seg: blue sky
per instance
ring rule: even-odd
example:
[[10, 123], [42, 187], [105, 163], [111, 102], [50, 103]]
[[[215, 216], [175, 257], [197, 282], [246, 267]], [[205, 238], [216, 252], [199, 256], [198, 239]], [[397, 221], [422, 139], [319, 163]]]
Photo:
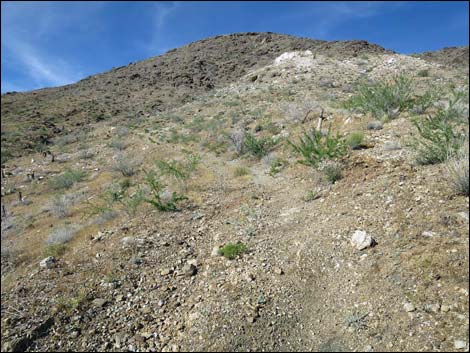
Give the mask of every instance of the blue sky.
[[439, 49], [446, 46], [468, 45], [469, 19], [469, 2], [407, 2], [403, 1], [389, 2], [213, 2], [99, 2], [37, 2], [1, 1], [1, 91], [23, 91], [72, 83], [90, 75], [163, 53], [170, 49], [211, 36], [240, 32], [263, 32], [268, 31], [326, 40], [341, 40], [364, 39], [401, 53], [419, 52]]

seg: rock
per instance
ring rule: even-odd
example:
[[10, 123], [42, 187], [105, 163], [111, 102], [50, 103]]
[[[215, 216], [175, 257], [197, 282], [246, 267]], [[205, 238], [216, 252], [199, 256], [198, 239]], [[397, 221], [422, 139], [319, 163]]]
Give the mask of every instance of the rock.
[[141, 246], [145, 243], [145, 239], [133, 237], [134, 236], [127, 236], [123, 238], [122, 237], [121, 241], [124, 247], [135, 246]]
[[467, 343], [463, 340], [454, 340], [454, 348], [457, 349], [465, 349], [467, 345]]
[[41, 268], [45, 268], [49, 269], [54, 267], [55, 265], [56, 259], [52, 256], [50, 256], [44, 259], [40, 262], [40, 266]]
[[411, 303], [406, 303], [405, 305], [404, 303], [404, 308], [406, 312], [412, 312], [416, 310], [415, 306]]
[[172, 270], [167, 268], [166, 269], [162, 269], [160, 272], [160, 275], [165, 276], [166, 276], [172, 273]]
[[215, 257], [216, 256], [220, 256], [219, 251], [220, 247], [218, 246], [214, 246], [216, 247], [213, 247], [211, 254], [211, 256]]
[[107, 300], [102, 298], [98, 298], [94, 299], [92, 303], [94, 307], [98, 307], [100, 308], [104, 307], [107, 303]]
[[449, 312], [450, 310], [450, 306], [448, 305], [442, 305], [440, 310], [443, 312]]
[[424, 310], [427, 312], [432, 312], [436, 313], [439, 312], [440, 308], [440, 304], [427, 304], [424, 306]]
[[362, 250], [372, 246], [375, 244], [375, 240], [369, 235], [364, 231], [360, 230], [356, 230], [353, 235], [351, 239], [351, 245], [353, 245], [358, 250]]
[[430, 231], [423, 231], [422, 234], [422, 236], [427, 237], [432, 237], [436, 235], [434, 232]]
[[282, 269], [278, 267], [275, 267], [274, 269], [274, 273], [278, 275], [282, 275], [284, 273]]
[[363, 349], [364, 352], [371, 352], [373, 351], [373, 347], [370, 345], [366, 345]]
[[379, 121], [372, 121], [367, 124], [367, 129], [370, 130], [379, 130], [383, 128], [383, 124]]
[[184, 267], [182, 268], [181, 275], [183, 275], [187, 277], [190, 277], [196, 274], [197, 273], [197, 269], [195, 265], [187, 263], [186, 263]]
[[141, 258], [134, 256], [130, 259], [131, 260], [128, 262], [132, 263], [130, 264], [139, 265], [143, 263], [143, 260]]

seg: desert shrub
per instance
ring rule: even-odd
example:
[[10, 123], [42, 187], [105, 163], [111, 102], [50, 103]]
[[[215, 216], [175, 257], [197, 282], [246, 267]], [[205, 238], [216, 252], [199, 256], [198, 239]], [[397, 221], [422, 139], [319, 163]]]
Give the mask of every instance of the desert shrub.
[[349, 110], [358, 111], [362, 113], [370, 113], [375, 119], [387, 120], [396, 118], [400, 112], [409, 107], [412, 101], [411, 97], [412, 91], [411, 80], [405, 76], [401, 75], [393, 78], [391, 82], [384, 81], [370, 85], [362, 83], [357, 86], [358, 93], [349, 99], [344, 103], [344, 107]]
[[319, 104], [314, 101], [305, 99], [298, 102], [290, 102], [283, 104], [282, 109], [284, 114], [288, 120], [292, 120], [296, 122], [302, 121], [304, 119], [308, 112], [319, 109]]
[[73, 199], [65, 195], [61, 195], [63, 196], [55, 196], [52, 201], [49, 207], [50, 212], [55, 216], [61, 218], [69, 217], [71, 214], [70, 208], [73, 206]]
[[65, 244], [49, 244], [44, 248], [43, 255], [45, 257], [53, 256], [54, 257], [58, 257], [62, 255], [66, 252], [67, 248], [67, 245]]
[[346, 144], [353, 150], [361, 148], [364, 139], [364, 135], [363, 132], [359, 131], [356, 131], [349, 134], [346, 140]]
[[429, 75], [429, 69], [422, 69], [424, 70], [419, 70], [417, 74], [418, 77], [428, 77]]
[[278, 142], [271, 137], [264, 137], [256, 138], [253, 134], [247, 133], [245, 137], [244, 144], [245, 151], [250, 153], [257, 158], [261, 158], [270, 152], [270, 151]]
[[446, 101], [438, 106], [439, 113], [447, 120], [459, 123], [464, 123], [468, 124], [469, 114], [469, 110], [468, 105], [469, 97], [468, 86], [460, 89], [455, 87], [451, 89]]
[[169, 176], [182, 183], [183, 186], [186, 187], [186, 182], [196, 170], [201, 160], [201, 156], [190, 154], [186, 156], [185, 161], [181, 161], [171, 160], [167, 161], [161, 160], [156, 160], [155, 164], [159, 171], [161, 175], [165, 175]]
[[428, 109], [432, 107], [438, 99], [441, 94], [441, 90], [437, 88], [433, 87], [424, 93], [423, 95], [415, 97], [413, 101], [413, 105], [411, 109], [411, 112], [417, 114], [421, 114], [425, 113]]
[[329, 182], [333, 184], [342, 178], [342, 167], [340, 163], [332, 161], [326, 161], [324, 164], [323, 162], [320, 168], [328, 181]]
[[234, 259], [239, 255], [243, 254], [247, 251], [247, 247], [245, 244], [241, 243], [234, 244], [232, 243], [228, 243], [223, 247], [219, 249], [219, 254], [229, 259]]
[[109, 146], [118, 150], [121, 151], [127, 148], [128, 145], [127, 144], [125, 141], [119, 138], [114, 138], [109, 142]]
[[127, 136], [129, 133], [129, 129], [126, 127], [124, 126], [120, 126], [116, 128], [116, 135], [122, 138], [123, 137]]
[[121, 154], [117, 154], [119, 155], [116, 155], [114, 164], [113, 168], [114, 170], [119, 172], [125, 177], [129, 177], [135, 175], [138, 171], [139, 165], [140, 167], [140, 162], [132, 159], [127, 155]]
[[69, 225], [61, 228], [54, 229], [50, 234], [46, 241], [46, 245], [60, 244], [64, 244], [71, 241], [78, 231], [78, 227]]
[[84, 149], [80, 151], [78, 156], [79, 156], [80, 159], [89, 159], [93, 158], [94, 154], [90, 149]]
[[245, 167], [236, 167], [234, 171], [234, 176], [237, 177], [247, 175], [249, 174], [249, 170]]
[[309, 132], [311, 133], [304, 132], [303, 137], [299, 137], [298, 145], [288, 139], [288, 144], [299, 154], [304, 158], [299, 162], [313, 167], [317, 167], [319, 162], [329, 159], [341, 158], [346, 152], [346, 146], [340, 136], [331, 136], [329, 132], [324, 136], [321, 132], [313, 129]]
[[161, 181], [158, 174], [154, 171], [149, 171], [151, 172], [147, 172], [145, 178], [146, 184], [150, 190], [150, 194], [148, 197], [143, 195], [142, 200], [150, 204], [156, 208], [161, 211], [179, 211], [177, 204], [182, 201], [188, 198], [183, 195], [180, 195], [175, 192], [168, 196], [165, 192], [166, 185]]
[[448, 157], [455, 154], [460, 148], [463, 142], [463, 136], [459, 133], [455, 127], [447, 118], [446, 114], [441, 110], [433, 116], [421, 117], [415, 117], [412, 121], [413, 125], [417, 128], [419, 136], [412, 141], [412, 146], [415, 150], [416, 155], [415, 158], [417, 163], [423, 165], [440, 163], [445, 161]]
[[83, 180], [86, 174], [84, 171], [77, 170], [73, 170], [69, 169], [62, 174], [52, 178], [49, 183], [49, 186], [53, 189], [57, 190], [58, 189], [68, 189], [74, 185], [74, 184]]
[[270, 170], [269, 174], [272, 176], [273, 176], [281, 172], [287, 165], [287, 161], [284, 160], [280, 158], [277, 158], [273, 159], [270, 165]]
[[77, 142], [79, 138], [78, 135], [74, 134], [69, 134], [67, 135], [60, 136], [56, 138], [55, 137], [54, 143], [59, 146], [61, 147]]
[[464, 195], [469, 196], [469, 146], [468, 135], [466, 140], [459, 151], [453, 156], [449, 158], [446, 168], [447, 172], [448, 179], [451, 185], [456, 193]]
[[243, 154], [244, 150], [245, 136], [245, 131], [241, 130], [243, 131], [238, 131], [234, 132], [230, 135], [230, 139], [234, 147], [237, 154], [239, 155]]

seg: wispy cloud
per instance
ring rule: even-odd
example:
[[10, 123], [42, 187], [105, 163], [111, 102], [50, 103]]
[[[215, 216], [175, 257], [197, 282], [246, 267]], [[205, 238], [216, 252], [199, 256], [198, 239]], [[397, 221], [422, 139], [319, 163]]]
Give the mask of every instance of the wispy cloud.
[[152, 22], [150, 26], [152, 31], [150, 40], [143, 45], [146, 52], [150, 55], [157, 55], [162, 53], [169, 49], [163, 42], [165, 28], [167, 24], [170, 17], [175, 14], [177, 10], [181, 7], [181, 2], [175, 1], [173, 2], [158, 2], [154, 4], [152, 17]]
[[296, 19], [304, 19], [309, 18], [311, 21], [310, 33], [316, 38], [325, 39], [330, 36], [334, 29], [350, 21], [357, 19], [364, 19], [376, 16], [387, 12], [394, 11], [407, 5], [405, 1], [396, 1], [392, 2], [384, 1], [337, 1], [331, 2], [328, 1], [324, 2], [316, 2], [312, 3], [311, 8], [306, 10], [303, 6], [300, 11], [284, 15], [279, 19], [292, 21]]
[[71, 28], [78, 32], [87, 28], [79, 26], [85, 15], [89, 14], [102, 6], [102, 3], [95, 3], [93, 7], [78, 2], [71, 7], [60, 3], [50, 2], [7, 2], [2, 4], [2, 26], [1, 42], [2, 56], [2, 77], [8, 71], [17, 73], [14, 85], [10, 78], [2, 79], [2, 92], [13, 89], [21, 91], [50, 86], [57, 86], [72, 83], [82, 78], [83, 74], [77, 64], [67, 60], [63, 53], [57, 50], [51, 50], [52, 45], [58, 33], [62, 33]]

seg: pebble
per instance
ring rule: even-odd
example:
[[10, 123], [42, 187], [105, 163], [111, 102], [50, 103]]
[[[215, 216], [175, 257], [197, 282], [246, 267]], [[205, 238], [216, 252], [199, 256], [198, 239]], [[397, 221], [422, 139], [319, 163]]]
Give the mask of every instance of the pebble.
[[440, 304], [426, 304], [424, 308], [426, 312], [432, 312], [436, 313], [439, 312], [440, 308]]
[[50, 256], [44, 259], [40, 262], [40, 266], [41, 268], [45, 268], [49, 269], [54, 267], [56, 261], [54, 257], [52, 256]]
[[103, 307], [105, 306], [107, 302], [106, 299], [98, 298], [97, 298], [93, 300], [92, 304], [96, 307]]
[[405, 311], [410, 312], [412, 312], [416, 310], [415, 306], [411, 303], [407, 303], [403, 305], [405, 306], [404, 307]]
[[358, 250], [362, 250], [372, 246], [375, 242], [373, 238], [368, 234], [364, 231], [360, 230], [356, 230], [351, 238], [351, 245], [355, 247]]
[[162, 276], [166, 276], [170, 274], [171, 274], [172, 270], [170, 269], [162, 269], [160, 272], [160, 273]]
[[278, 267], [275, 267], [274, 269], [274, 273], [278, 275], [282, 275], [284, 273], [282, 269]]
[[454, 340], [454, 348], [457, 349], [465, 349], [467, 345], [467, 343], [465, 341], [461, 340]]

